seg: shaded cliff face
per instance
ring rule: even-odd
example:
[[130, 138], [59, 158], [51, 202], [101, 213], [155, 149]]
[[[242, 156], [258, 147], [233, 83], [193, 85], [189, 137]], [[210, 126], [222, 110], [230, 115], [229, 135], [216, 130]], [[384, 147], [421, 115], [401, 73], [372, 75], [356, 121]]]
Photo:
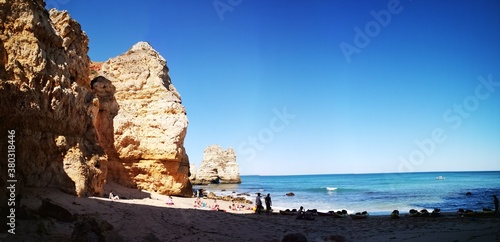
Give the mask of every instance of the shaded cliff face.
[[[217, 183], [224, 184], [241, 183], [241, 179], [239, 173], [239, 167], [236, 161], [236, 156], [235, 152], [231, 147], [224, 151], [219, 145], [210, 145], [205, 149], [203, 159], [200, 165], [196, 172], [195, 176], [191, 177], [192, 181], [191, 180], [192, 184], [204, 184]], [[192, 171], [193, 173], [196, 171]]]
[[[110, 81], [116, 89], [114, 96], [120, 109], [113, 120], [113, 141], [100, 139], [101, 143], [109, 157], [109, 168], [108, 179], [113, 180], [123, 185], [134, 187], [169, 195], [192, 196], [192, 189], [188, 178], [189, 172], [189, 161], [184, 146], [184, 139], [186, 135], [188, 122], [185, 109], [181, 102], [180, 95], [172, 84], [168, 72], [165, 59], [146, 42], [139, 42], [125, 53], [103, 63], [99, 74]], [[110, 134], [110, 130], [102, 129], [99, 137], [105, 136], [104, 132]]]
[[[8, 128], [16, 131], [16, 173], [19, 185], [58, 188], [66, 192], [80, 196], [103, 194], [102, 185], [105, 183], [107, 160], [102, 148], [97, 143], [96, 132], [92, 123], [93, 94], [90, 90], [89, 74], [88, 39], [78, 23], [72, 19], [67, 12], [49, 11], [45, 10], [43, 1], [23, 0], [0, 0], [0, 131], [7, 133]], [[7, 154], [6, 138], [0, 141], [0, 154]], [[0, 170], [5, 171], [6, 164], [2, 158]], [[2, 182], [6, 180], [6, 173], [2, 171]]]

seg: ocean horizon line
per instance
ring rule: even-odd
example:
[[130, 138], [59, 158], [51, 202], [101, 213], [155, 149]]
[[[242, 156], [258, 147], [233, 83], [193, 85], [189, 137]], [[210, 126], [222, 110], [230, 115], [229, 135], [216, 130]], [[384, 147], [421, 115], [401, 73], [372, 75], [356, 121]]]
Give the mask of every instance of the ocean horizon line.
[[295, 174], [267, 174], [263, 175], [257, 174], [242, 174], [239, 176], [244, 177], [252, 177], [259, 176], [263, 177], [286, 176], [310, 176], [333, 175], [370, 175], [393, 174], [410, 174], [433, 173], [471, 173], [494, 172], [500, 172], [500, 170], [457, 170], [455, 171], [423, 171], [401, 172], [362, 172], [340, 173], [317, 173]]

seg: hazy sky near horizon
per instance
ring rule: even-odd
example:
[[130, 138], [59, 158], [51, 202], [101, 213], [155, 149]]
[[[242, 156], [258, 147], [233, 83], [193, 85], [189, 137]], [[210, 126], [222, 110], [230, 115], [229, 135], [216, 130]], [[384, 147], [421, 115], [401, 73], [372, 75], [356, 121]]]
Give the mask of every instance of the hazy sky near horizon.
[[68, 11], [80, 24], [91, 40], [89, 55], [93, 61], [103, 61], [121, 54], [140, 41], [147, 41], [166, 59], [173, 84], [180, 93], [188, 115], [189, 123], [185, 146], [191, 162], [199, 166], [205, 147], [211, 144], [235, 148], [242, 175], [254, 174], [265, 175], [345, 173], [489, 170], [500, 170], [500, 1], [434, 1], [428, 0], [376, 1], [278, 0], [142, 1], [103, 1], [47, 0], [48, 8], [55, 7]]

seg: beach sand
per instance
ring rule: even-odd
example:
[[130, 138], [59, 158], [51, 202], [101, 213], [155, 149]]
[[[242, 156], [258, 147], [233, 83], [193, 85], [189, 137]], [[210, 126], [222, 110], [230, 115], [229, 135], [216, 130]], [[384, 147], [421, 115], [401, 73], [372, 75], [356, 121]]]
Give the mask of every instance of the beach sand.
[[[435, 218], [415, 218], [403, 215], [400, 219], [391, 219], [387, 216], [370, 216], [366, 219], [356, 220], [349, 218], [339, 218], [316, 216], [314, 221], [298, 220], [293, 216], [281, 215], [277, 213], [270, 215], [263, 214], [258, 215], [249, 210], [224, 212], [193, 208], [195, 198], [173, 197], [174, 205], [166, 205], [167, 196], [122, 187], [115, 184], [109, 184], [105, 187], [107, 192], [113, 190], [120, 196], [128, 198], [112, 201], [107, 198], [92, 197], [88, 198], [80, 198], [66, 194], [54, 189], [44, 188], [28, 188], [24, 190], [21, 204], [33, 210], [40, 207], [42, 199], [48, 199], [76, 215], [88, 215], [110, 224], [113, 227], [104, 233], [106, 241], [281, 241], [286, 234], [300, 233], [306, 236], [309, 241], [500, 241], [500, 218], [457, 217], [454, 213]], [[74, 222], [65, 222], [32, 214], [29, 219], [17, 219], [16, 235], [0, 234], [0, 240], [9, 241], [71, 241], [71, 235], [76, 226]], [[217, 201], [221, 208], [227, 210], [231, 202]], [[201, 199], [205, 203], [214, 204], [212, 199]]]

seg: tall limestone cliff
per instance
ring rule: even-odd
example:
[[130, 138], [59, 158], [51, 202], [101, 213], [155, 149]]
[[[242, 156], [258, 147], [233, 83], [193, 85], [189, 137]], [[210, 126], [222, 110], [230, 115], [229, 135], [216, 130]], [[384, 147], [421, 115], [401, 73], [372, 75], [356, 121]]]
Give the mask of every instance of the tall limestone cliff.
[[104, 83], [109, 80], [116, 90], [114, 96], [118, 107], [111, 105], [111, 113], [119, 109], [110, 126], [99, 131], [99, 138], [109, 157], [108, 178], [126, 186], [172, 195], [192, 196], [192, 188], [188, 178], [189, 174], [189, 161], [184, 146], [184, 139], [186, 135], [188, 122], [185, 109], [181, 102], [180, 96], [170, 80], [165, 59], [146, 42], [139, 42], [124, 54], [110, 59], [103, 64], [99, 72], [101, 79], [96, 81]]
[[223, 150], [220, 146], [216, 145], [210, 145], [205, 149], [203, 159], [199, 167], [196, 172], [196, 175], [192, 177], [192, 183], [197, 185], [202, 184], [218, 183], [222, 184], [226, 184], [241, 183], [241, 179], [239, 173], [239, 167], [236, 161], [236, 155], [234, 149], [230, 148]]
[[[7, 130], [15, 130], [15, 165], [18, 193], [21, 186], [54, 187], [78, 196], [99, 195], [103, 193], [102, 187], [106, 178], [107, 159], [103, 150], [98, 144], [91, 110], [100, 108], [93, 105], [95, 96], [90, 89], [89, 71], [88, 39], [78, 23], [71, 18], [68, 13], [54, 10], [48, 11], [44, 8], [45, 4], [42, 0], [0, 0], [0, 130], [4, 135], [0, 143], [0, 154], [7, 154]], [[4, 156], [0, 163], [2, 196], [5, 191], [7, 161]]]

